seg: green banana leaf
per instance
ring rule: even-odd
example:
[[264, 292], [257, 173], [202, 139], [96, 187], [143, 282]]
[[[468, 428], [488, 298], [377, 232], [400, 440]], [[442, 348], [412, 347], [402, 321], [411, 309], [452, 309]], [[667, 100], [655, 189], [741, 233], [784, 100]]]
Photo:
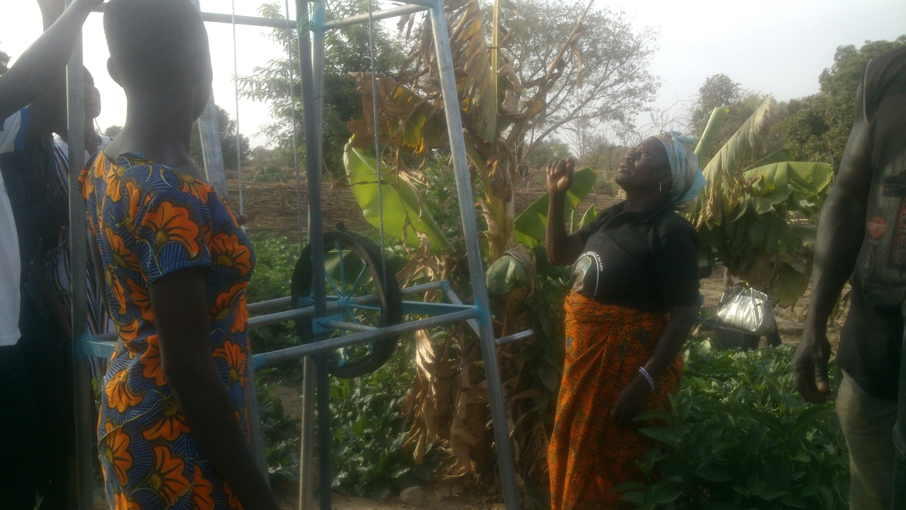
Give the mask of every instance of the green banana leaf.
[[718, 173], [725, 175], [735, 175], [738, 170], [739, 164], [756, 152], [762, 142], [765, 131], [766, 122], [773, 110], [773, 99], [769, 96], [731, 137], [703, 170], [704, 177], [710, 181], [712, 176]]
[[[382, 194], [384, 229], [387, 235], [406, 242], [410, 246], [417, 249], [421, 244], [420, 234], [426, 236], [430, 244], [430, 251], [437, 253], [447, 250], [451, 244], [434, 220], [423, 207], [417, 191], [408, 183], [395, 177], [395, 170], [382, 165]], [[365, 219], [376, 228], [380, 228], [380, 209], [375, 158], [370, 152], [347, 145], [343, 160], [350, 188], [363, 212]]]
[[582, 218], [580, 222], [580, 229], [585, 227], [590, 224], [594, 222], [597, 217], [598, 213], [596, 206], [592, 205], [585, 213]]
[[781, 149], [759, 160], [745, 168], [743, 172], [756, 168], [774, 163], [794, 161], [794, 159], [787, 149]]
[[[515, 226], [517, 237], [517, 241], [526, 244], [530, 247], [542, 242], [546, 235], [547, 216], [549, 205], [549, 193], [545, 193], [522, 212], [515, 220]], [[576, 209], [581, 201], [593, 188], [598, 175], [589, 167], [575, 172], [572, 185], [567, 193], [567, 198], [564, 207], [564, 217], [569, 217], [570, 211]]]
[[506, 294], [518, 288], [528, 285], [534, 287], [536, 269], [534, 254], [523, 245], [517, 245], [516, 247], [508, 250], [489, 267], [486, 273], [486, 281], [488, 292], [492, 294]]
[[698, 143], [694, 151], [698, 159], [701, 161], [710, 148], [714, 137], [719, 131], [726, 119], [730, 111], [729, 107], [724, 106], [714, 108], [708, 122]]
[[755, 212], [760, 215], [774, 210], [775, 207], [788, 201], [787, 208], [793, 210], [798, 208], [798, 202], [813, 199], [826, 189], [833, 179], [833, 167], [827, 163], [807, 162], [786, 162], [768, 164], [745, 171], [742, 176], [746, 182], [751, 182], [751, 191], [745, 202], [744, 208], [754, 207]]
[[802, 272], [798, 271], [789, 265], [785, 265], [780, 272], [773, 290], [773, 295], [779, 302], [779, 306], [789, 306], [795, 304], [808, 288], [812, 270], [812, 264], [809, 260], [806, 271]]
[[690, 216], [692, 223], [698, 227], [720, 226], [724, 221], [724, 216], [732, 214], [740, 203], [744, 201], [745, 193], [738, 179], [739, 165], [751, 156], [762, 142], [767, 120], [772, 110], [772, 100], [769, 96], [731, 137], [703, 169], [706, 185], [694, 204]]

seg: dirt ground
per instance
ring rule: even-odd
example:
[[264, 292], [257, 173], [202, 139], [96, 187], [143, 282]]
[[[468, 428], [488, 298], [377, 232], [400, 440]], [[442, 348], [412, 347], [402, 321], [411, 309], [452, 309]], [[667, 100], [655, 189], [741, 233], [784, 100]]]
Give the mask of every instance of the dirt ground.
[[[335, 493], [332, 497], [332, 506], [334, 510], [410, 510], [421, 509], [444, 510], [503, 510], [504, 506], [500, 504], [486, 505], [481, 502], [483, 498], [478, 494], [472, 494], [457, 496], [438, 494], [433, 487], [425, 487], [423, 491], [424, 498], [422, 503], [417, 506], [408, 505], [401, 501], [399, 496], [392, 497], [385, 501], [380, 502], [364, 498], [351, 497]], [[298, 487], [294, 486], [284, 488], [275, 486], [275, 491], [278, 496], [278, 500], [283, 510], [298, 510]]]

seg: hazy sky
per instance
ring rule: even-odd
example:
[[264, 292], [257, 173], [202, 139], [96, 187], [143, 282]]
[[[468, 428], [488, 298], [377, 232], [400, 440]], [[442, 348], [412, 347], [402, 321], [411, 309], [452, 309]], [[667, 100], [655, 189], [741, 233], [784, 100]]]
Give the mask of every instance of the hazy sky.
[[[758, 2], [734, 2], [723, 0], [670, 1], [666, 0], [596, 0], [598, 6], [625, 11], [638, 27], [651, 26], [659, 29], [658, 49], [649, 69], [663, 81], [654, 108], [666, 109], [678, 102], [691, 100], [706, 78], [717, 73], [724, 73], [747, 88], [786, 100], [818, 92], [818, 74], [832, 64], [835, 50], [840, 45], [852, 44], [858, 47], [867, 40], [890, 40], [906, 33], [906, 0], [762, 0]], [[104, 103], [98, 123], [102, 129], [110, 125], [123, 123], [125, 100], [121, 90], [107, 75], [105, 64], [108, 56], [99, 14], [92, 14], [85, 26], [85, 63], [94, 75]], [[39, 35], [42, 26], [38, 6], [29, 0], [8, 1], [0, 18], [0, 48], [15, 58]], [[235, 117], [235, 103], [233, 91], [233, 41], [231, 25], [209, 23], [207, 27], [211, 43], [215, 75], [214, 92], [216, 101]], [[239, 26], [237, 30], [239, 75], [248, 74], [255, 65], [260, 65], [286, 51], [266, 37], [270, 30]], [[268, 142], [259, 133], [260, 126], [268, 121], [267, 105], [243, 100], [239, 104], [240, 130], [252, 139], [252, 146]], [[262, 0], [236, 0], [237, 15], [254, 15]], [[203, 11], [230, 12], [230, 3], [225, 1], [201, 0]], [[670, 113], [682, 114], [683, 105], [673, 107]], [[648, 118], [639, 118], [639, 125], [648, 122]]]

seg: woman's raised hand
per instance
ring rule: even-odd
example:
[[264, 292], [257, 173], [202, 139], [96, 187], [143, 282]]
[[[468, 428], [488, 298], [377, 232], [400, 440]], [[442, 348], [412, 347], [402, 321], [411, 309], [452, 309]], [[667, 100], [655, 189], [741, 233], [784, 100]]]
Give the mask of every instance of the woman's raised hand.
[[562, 195], [566, 193], [572, 185], [575, 162], [571, 157], [564, 160], [556, 160], [548, 164], [547, 169], [547, 179], [549, 192], [553, 195]]

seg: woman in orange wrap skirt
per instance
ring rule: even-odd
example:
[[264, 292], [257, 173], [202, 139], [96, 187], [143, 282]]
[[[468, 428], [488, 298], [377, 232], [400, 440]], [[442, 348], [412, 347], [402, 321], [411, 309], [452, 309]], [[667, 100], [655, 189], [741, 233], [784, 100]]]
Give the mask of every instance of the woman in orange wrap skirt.
[[628, 481], [646, 481], [637, 461], [654, 445], [639, 433], [634, 418], [646, 409], [670, 410], [670, 398], [678, 390], [682, 367], [681, 349], [696, 316], [698, 294], [698, 236], [692, 225], [674, 211], [697, 196], [705, 184], [694, 153], [685, 146], [690, 141], [672, 132], [648, 138], [622, 158], [615, 180], [627, 194], [627, 200], [600, 213], [594, 222], [574, 234], [566, 234], [563, 217], [565, 195], [572, 182], [573, 160], [557, 161], [548, 166], [548, 184], [551, 197], [547, 229], [547, 251], [552, 264], [573, 265], [572, 289], [566, 301], [566, 331], [565, 364], [549, 452], [549, 464], [553, 510], [624, 508], [628, 506], [613, 489]]

